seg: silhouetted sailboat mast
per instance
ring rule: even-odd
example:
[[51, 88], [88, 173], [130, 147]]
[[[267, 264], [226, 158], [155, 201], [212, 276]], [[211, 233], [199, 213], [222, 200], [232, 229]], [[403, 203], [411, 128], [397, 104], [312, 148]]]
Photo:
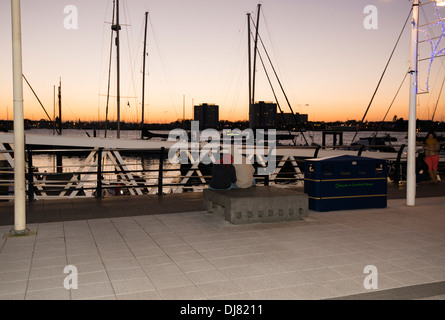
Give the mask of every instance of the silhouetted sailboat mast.
[[[111, 37], [112, 38], [115, 31], [116, 35], [115, 40], [116, 52], [116, 92], [117, 114], [117, 138], [120, 139], [120, 46], [119, 31], [121, 30], [121, 26], [119, 22], [119, 0], [114, 0], [113, 2], [112, 27], [111, 25], [112, 33]], [[144, 125], [145, 113], [145, 71], [146, 67], [145, 66], [146, 48], [147, 32], [148, 16], [148, 12], [145, 12], [145, 28], [143, 61], [143, 65], [142, 94], [142, 117], [140, 126], [142, 131]], [[108, 90], [107, 94], [106, 115], [105, 133], [105, 137], [107, 137], [108, 122], [108, 110], [110, 93], [110, 82], [111, 66], [112, 48], [113, 44], [111, 39], [109, 72], [108, 73]]]
[[[252, 84], [249, 88], [249, 92], [251, 92], [250, 102], [249, 107], [249, 125], [250, 129], [254, 129], [254, 125], [253, 118], [254, 114], [253, 107], [255, 99], [255, 77], [256, 63], [257, 47], [258, 35], [259, 21], [261, 4], [258, 4], [256, 31], [254, 43], [253, 72], [252, 80]], [[249, 27], [248, 33], [249, 41], [249, 76], [251, 72], [250, 61], [250, 20], [248, 21]], [[249, 86], [250, 86], [250, 75], [249, 77]], [[248, 18], [250, 18], [250, 14], [249, 13]]]
[[62, 133], [62, 101], [61, 82], [61, 78], [59, 78], [58, 97], [58, 106], [59, 116], [57, 120], [58, 129], [57, 131], [60, 136]]
[[121, 28], [120, 24], [119, 23], [119, 0], [116, 0], [115, 5], [116, 23], [111, 26], [111, 29], [116, 32], [115, 44], [116, 46], [116, 56], [117, 78], [117, 101], [116, 99], [117, 105], [117, 137], [119, 140], [120, 136], [120, 49], [119, 32]]
[[141, 140], [143, 137], [144, 120], [145, 114], [145, 84], [146, 64], [145, 62], [147, 53], [146, 52], [147, 31], [148, 13], [149, 12], [145, 12], [145, 29], [144, 40], [143, 61], [143, 66], [142, 75], [143, 73], [142, 82], [142, 107], [141, 118], [142, 116], [141, 123]]
[[[280, 80], [259, 33], [259, 23], [261, 4], [258, 4], [257, 17], [256, 25], [252, 20], [253, 25], [255, 29], [253, 61], [253, 72], [251, 69], [251, 47], [250, 40], [251, 36], [250, 27], [250, 22], [251, 18], [250, 13], [247, 14], [248, 24], [248, 38], [249, 72], [249, 128], [253, 129], [255, 127], [254, 118], [255, 90], [255, 80], [256, 60], [256, 56], [258, 55], [262, 64], [276, 101], [276, 103], [285, 124], [289, 126], [285, 118], [277, 97], [276, 97], [274, 89], [262, 58], [258, 51], [258, 40], [260, 40], [262, 47], [271, 66], [274, 74], [287, 103], [296, 125], [305, 142], [306, 145], [309, 145], [307, 140], [300, 126], [297, 118], [288, 99]], [[288, 127], [289, 136], [296, 146], [296, 142], [289, 127]]]

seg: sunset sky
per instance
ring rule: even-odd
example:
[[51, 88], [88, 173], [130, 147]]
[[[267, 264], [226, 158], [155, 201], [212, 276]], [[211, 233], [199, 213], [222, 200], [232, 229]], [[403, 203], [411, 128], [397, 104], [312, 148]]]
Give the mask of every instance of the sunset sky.
[[[248, 94], [247, 11], [256, 20], [257, 4], [262, 3], [259, 30], [294, 112], [307, 113], [310, 121], [361, 120], [411, 8], [411, 0], [322, 0], [318, 1], [276, 0], [120, 0], [121, 50], [121, 121], [141, 122], [142, 67], [145, 11], [149, 12], [145, 123], [171, 122], [182, 118], [185, 105], [185, 118], [192, 118], [193, 104], [212, 103], [220, 106], [220, 119], [233, 121], [248, 119]], [[50, 115], [53, 115], [53, 89], [62, 80], [62, 96], [63, 120], [105, 120], [105, 114], [113, 0], [21, 0], [22, 26], [23, 72]], [[370, 121], [380, 121], [388, 109], [409, 67], [410, 61], [410, 24], [407, 25], [366, 119]], [[13, 119], [11, 25], [10, 0], [1, 0], [0, 5], [0, 119]], [[445, 94], [440, 95], [445, 72], [442, 58], [437, 58], [433, 64], [429, 76], [430, 93], [419, 95], [418, 119], [430, 119], [440, 96], [434, 120], [445, 120]], [[394, 116], [408, 118], [409, 87], [407, 77], [386, 119], [391, 121]], [[24, 83], [24, 117], [35, 120], [47, 118], [28, 86]], [[274, 101], [274, 97], [258, 57], [255, 101]], [[116, 120], [116, 59], [113, 45], [109, 120]], [[370, 16], [363, 11], [369, 4], [377, 9], [377, 29], [365, 28], [364, 21]], [[420, 61], [419, 66], [419, 92], [426, 89], [429, 61]], [[421, 24], [436, 20], [432, 4], [421, 8], [420, 16]], [[284, 112], [289, 112], [289, 107], [275, 80], [274, 88]], [[430, 42], [419, 44], [419, 59], [429, 58]], [[77, 29], [68, 29], [76, 21], [73, 11], [64, 12], [68, 5], [77, 9]], [[440, 36], [440, 29], [425, 27], [430, 36]], [[445, 17], [445, 7], [438, 10]], [[260, 47], [260, 55], [266, 60], [264, 52]]]

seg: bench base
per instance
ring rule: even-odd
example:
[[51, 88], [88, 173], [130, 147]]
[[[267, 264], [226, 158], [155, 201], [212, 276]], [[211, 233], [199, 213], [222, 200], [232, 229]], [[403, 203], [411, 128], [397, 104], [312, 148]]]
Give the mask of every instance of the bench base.
[[246, 189], [216, 190], [204, 189], [203, 194], [204, 204], [208, 212], [222, 215], [228, 221], [234, 224], [252, 223], [259, 222], [272, 222], [281, 221], [300, 220], [308, 215], [308, 198], [307, 194], [294, 190], [269, 186], [263, 187], [256, 186]]

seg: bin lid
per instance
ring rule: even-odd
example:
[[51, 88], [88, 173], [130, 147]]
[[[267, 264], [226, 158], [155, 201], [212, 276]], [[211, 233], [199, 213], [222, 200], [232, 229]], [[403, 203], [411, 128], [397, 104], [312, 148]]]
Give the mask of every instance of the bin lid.
[[334, 162], [340, 162], [355, 161], [359, 161], [361, 162], [366, 161], [370, 161], [374, 162], [379, 161], [381, 162], [385, 160], [375, 158], [347, 155], [343, 155], [341, 156], [332, 156], [320, 158], [316, 158], [306, 159], [305, 161], [321, 162], [325, 161]]

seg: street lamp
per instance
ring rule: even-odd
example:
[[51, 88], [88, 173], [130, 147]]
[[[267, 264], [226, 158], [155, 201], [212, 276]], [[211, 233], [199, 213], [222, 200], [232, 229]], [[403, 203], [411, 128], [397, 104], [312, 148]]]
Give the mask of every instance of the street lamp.
[[14, 110], [14, 199], [14, 229], [10, 230], [12, 235], [26, 235], [30, 231], [26, 227], [26, 193], [25, 170], [25, 150], [24, 127], [23, 104], [22, 64], [21, 22], [20, 7], [20, 0], [11, 0], [12, 42], [13, 55], [12, 59], [13, 69], [13, 88]]
[[406, 201], [407, 206], [415, 206], [416, 184], [416, 157], [415, 153], [416, 143], [416, 116], [417, 94], [417, 76], [418, 34], [419, 3], [419, 0], [413, 0], [412, 8], [411, 39], [411, 50], [410, 79], [409, 111], [408, 128], [408, 139], [407, 162], [407, 178]]

